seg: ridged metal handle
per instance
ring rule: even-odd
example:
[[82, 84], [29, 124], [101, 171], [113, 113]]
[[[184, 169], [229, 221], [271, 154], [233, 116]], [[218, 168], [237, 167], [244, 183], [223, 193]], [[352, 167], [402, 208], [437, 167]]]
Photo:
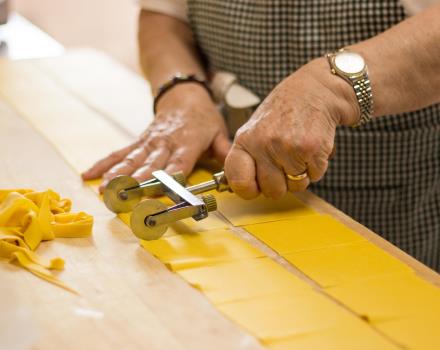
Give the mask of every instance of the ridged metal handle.
[[215, 197], [211, 194], [208, 194], [201, 197], [206, 206], [208, 212], [216, 211], [217, 209], [217, 202]]

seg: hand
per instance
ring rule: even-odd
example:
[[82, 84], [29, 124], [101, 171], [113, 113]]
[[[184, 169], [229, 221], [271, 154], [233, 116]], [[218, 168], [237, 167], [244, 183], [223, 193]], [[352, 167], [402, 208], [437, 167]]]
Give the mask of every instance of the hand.
[[209, 95], [201, 86], [190, 83], [185, 83], [174, 87], [161, 98], [157, 107], [157, 113], [153, 122], [140, 137], [136, 142], [112, 153], [82, 174], [83, 179], [86, 180], [103, 177], [103, 182], [100, 188], [101, 192], [110, 180], [118, 175], [131, 175], [140, 182], [150, 178], [153, 171], [163, 169], [169, 173], [183, 171], [186, 175], [190, 173], [198, 159], [207, 151], [222, 164], [231, 146], [227, 134], [227, 130], [223, 119]]
[[[335, 130], [339, 124], [352, 125], [356, 123], [359, 117], [359, 109], [353, 89], [342, 79], [332, 75], [325, 59], [318, 59], [306, 65], [283, 81], [272, 91], [255, 112], [250, 119], [237, 133], [231, 150], [226, 159], [225, 172], [232, 190], [241, 197], [248, 199], [258, 196], [260, 191], [267, 197], [276, 199], [282, 196], [288, 191], [298, 191], [305, 190], [311, 182], [316, 182], [323, 177], [327, 169], [329, 159], [334, 147]], [[288, 180], [285, 174], [298, 175], [303, 173], [307, 171], [308, 177], [299, 181]]]

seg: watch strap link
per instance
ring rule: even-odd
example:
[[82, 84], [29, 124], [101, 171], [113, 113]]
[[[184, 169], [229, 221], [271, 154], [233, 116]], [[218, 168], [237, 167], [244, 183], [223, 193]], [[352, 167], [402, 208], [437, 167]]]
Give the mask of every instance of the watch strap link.
[[373, 107], [373, 98], [371, 84], [366, 72], [363, 77], [353, 80], [353, 86], [359, 106], [360, 110], [360, 118], [359, 122], [354, 126], [356, 127], [362, 125], [370, 121], [372, 117]]

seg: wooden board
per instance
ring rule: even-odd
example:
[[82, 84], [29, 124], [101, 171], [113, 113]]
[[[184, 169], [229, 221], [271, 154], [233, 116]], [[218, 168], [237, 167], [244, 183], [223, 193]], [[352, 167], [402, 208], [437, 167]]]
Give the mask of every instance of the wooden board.
[[[81, 292], [81, 298], [73, 295], [40, 280], [15, 266], [0, 263], [0, 284], [7, 287], [0, 289], [0, 310], [7, 310], [0, 315], [0, 325], [9, 324], [14, 340], [19, 338], [32, 344], [38, 349], [65, 348], [120, 348], [177, 349], [261, 349], [257, 341], [227, 320], [206, 301], [204, 297], [142, 249], [128, 228], [108, 211], [90, 189], [84, 186], [78, 176], [49, 143], [8, 105], [0, 103], [0, 169], [0, 187], [31, 187], [43, 190], [49, 187], [74, 200], [74, 208], [93, 213], [96, 221], [94, 235], [91, 239], [65, 239], [43, 244], [39, 251], [47, 257], [60, 255], [66, 259], [66, 269], [61, 275], [63, 280]], [[144, 101], [143, 92], [149, 88], [136, 77], [125, 71], [110, 60], [90, 51], [78, 51], [61, 58], [32, 62], [37, 67], [66, 93], [72, 95], [89, 109], [120, 129], [129, 138], [135, 137], [137, 129], [142, 127], [142, 116], [145, 112], [145, 126], [151, 118], [151, 99], [146, 93]], [[424, 279], [440, 285], [440, 276], [315, 196], [308, 192], [300, 194], [300, 198], [318, 211], [331, 214], [374, 243], [411, 266]], [[319, 288], [315, 284], [273, 251], [242, 229], [234, 229], [236, 233], [261, 249], [289, 270]], [[135, 119], [124, 118], [124, 107], [128, 114], [135, 113]], [[136, 102], [126, 105], [131, 98]], [[118, 72], [116, 85], [114, 71]], [[108, 80], [103, 78], [107, 70]], [[111, 104], [104, 103], [110, 97]], [[81, 75], [85, 79], [75, 79]]]
[[42, 190], [51, 188], [72, 199], [75, 209], [93, 213], [95, 218], [94, 235], [88, 239], [62, 239], [42, 244], [38, 251], [45, 257], [62, 256], [66, 261], [66, 269], [61, 274], [62, 279], [81, 293], [80, 297], [65, 291], [39, 279], [18, 267], [0, 262], [0, 325], [7, 325], [0, 339], [0, 348], [12, 349], [22, 342], [33, 345], [32, 349], [119, 349], [123, 348], [140, 349], [260, 349], [258, 342], [223, 317], [204, 297], [139, 246], [138, 241], [127, 226], [114, 217], [92, 191], [82, 183], [77, 173], [72, 170], [50, 144], [5, 104], [0, 103], [0, 188], [7, 188], [24, 186]]

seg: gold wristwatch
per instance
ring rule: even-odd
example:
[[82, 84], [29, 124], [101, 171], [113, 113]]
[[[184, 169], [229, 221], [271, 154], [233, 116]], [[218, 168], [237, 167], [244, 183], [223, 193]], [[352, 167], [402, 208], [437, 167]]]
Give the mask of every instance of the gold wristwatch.
[[373, 112], [373, 96], [366, 63], [361, 55], [347, 49], [342, 49], [336, 52], [326, 54], [332, 73], [340, 77], [349, 83], [353, 87], [360, 109], [360, 115], [359, 122], [353, 127], [356, 127], [364, 124], [371, 120]]

